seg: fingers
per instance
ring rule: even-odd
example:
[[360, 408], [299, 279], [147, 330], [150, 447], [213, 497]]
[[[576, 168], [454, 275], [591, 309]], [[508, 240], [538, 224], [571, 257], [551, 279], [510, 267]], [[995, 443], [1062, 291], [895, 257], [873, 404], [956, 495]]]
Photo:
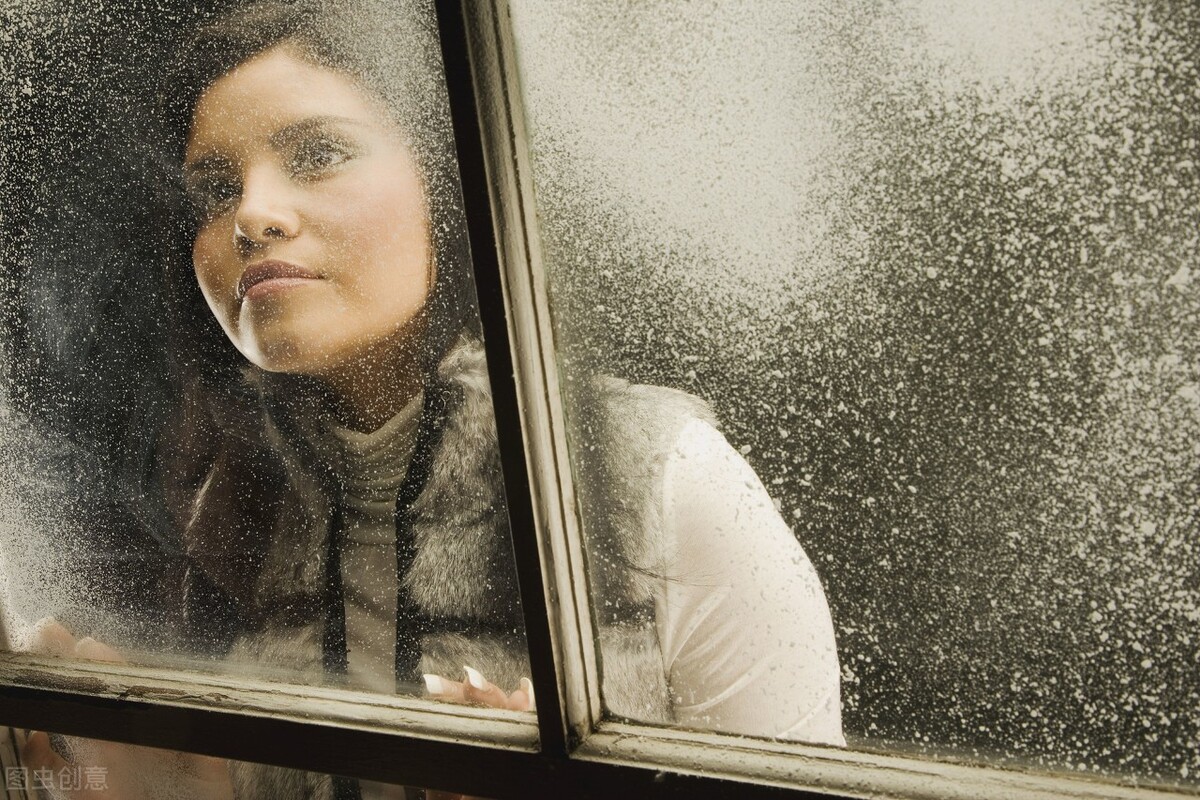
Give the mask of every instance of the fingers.
[[45, 617], [35, 623], [29, 642], [29, 652], [46, 655], [61, 657], [73, 654], [76, 643], [72, 634], [52, 617]]
[[480, 672], [468, 666], [464, 667], [468, 680], [467, 684], [464, 688], [464, 695], [469, 702], [493, 708], [508, 708], [508, 695], [498, 687], [486, 680]]
[[465, 695], [465, 684], [432, 674], [423, 675], [428, 694], [436, 699], [448, 702], [463, 703], [469, 702]]
[[478, 670], [468, 666], [465, 669], [467, 681], [463, 682], [454, 681], [437, 675], [428, 674], [424, 675], [427, 691], [432, 697], [444, 701], [479, 705], [487, 707], [523, 711], [535, 711], [535, 704], [532, 684], [526, 677], [520, 680], [520, 688], [509, 694], [487, 680]]
[[98, 661], [113, 662], [120, 662], [124, 660], [118, 651], [88, 636], [76, 641], [71, 632], [52, 617], [44, 617], [35, 624], [30, 639], [29, 652], [59, 657], [73, 657]]
[[536, 700], [532, 683], [529, 678], [522, 677], [520, 680], [520, 688], [510, 696], [510, 702], [519, 694], [524, 694], [521, 699], [522, 707], [515, 709], [516, 710], [536, 711]]
[[76, 643], [74, 649], [74, 655], [79, 658], [108, 662], [123, 662], [122, 658], [118, 651], [90, 637], [86, 637]]

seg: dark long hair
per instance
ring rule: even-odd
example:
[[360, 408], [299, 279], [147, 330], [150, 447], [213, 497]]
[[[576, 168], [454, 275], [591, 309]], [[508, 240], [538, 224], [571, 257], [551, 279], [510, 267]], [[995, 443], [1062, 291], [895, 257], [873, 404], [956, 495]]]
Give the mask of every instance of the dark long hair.
[[[470, 280], [469, 257], [448, 106], [441, 77], [440, 51], [431, 8], [422, 0], [401, 2], [296, 0], [268, 0], [239, 8], [199, 27], [180, 52], [165, 80], [161, 101], [163, 119], [177, 163], [181, 165], [194, 109], [201, 94], [223, 74], [267, 50], [287, 44], [312, 63], [344, 74], [381, 100], [407, 139], [425, 182], [437, 279], [427, 302], [428, 330], [421, 358], [429, 372], [463, 329], [477, 326]], [[183, 194], [181, 175], [175, 170], [160, 208], [165, 216], [164, 285], [169, 320], [169, 348], [181, 378], [221, 397], [238, 390], [245, 362], [227, 340], [201, 296], [191, 266], [190, 247], [196, 231]]]
[[[0, 356], [0, 423], [10, 409], [34, 422], [71, 454], [63, 463], [86, 464], [88, 500], [78, 502], [83, 525], [101, 553], [112, 550], [103, 536], [150, 535], [172, 553], [178, 553], [178, 532], [214, 452], [236, 432], [216, 416], [249, 408], [248, 422], [257, 411], [255, 393], [245, 380], [246, 363], [224, 334], [204, 301], [193, 275], [191, 248], [196, 232], [183, 190], [181, 159], [195, 104], [202, 92], [229, 69], [284, 42], [314, 63], [345, 75], [381, 101], [406, 136], [425, 183], [437, 277], [429, 299], [423, 362], [430, 371], [460, 332], [477, 326], [456, 165], [430, 0], [274, 0], [247, 5], [240, 0], [200, 0], [200, 9], [218, 4], [233, 10], [221, 12], [190, 8], [147, 27], [138, 3], [117, 3], [113, 18], [66, 13], [55, 27], [33, 28], [28, 48], [14, 51], [18, 72], [31, 74], [33, 87], [54, 87], [4, 105], [8, 127], [0, 147], [6, 185], [0, 189], [0, 209], [8, 222], [0, 233]], [[47, 463], [37, 469], [67, 497], [79, 494], [78, 479]], [[111, 523], [97, 522], [98, 508], [115, 517]], [[104, 43], [81, 52], [82, 42]]]
[[148, 476], [162, 495], [178, 530], [189, 516], [194, 494], [219, 448], [238, 439], [237, 447], [260, 446], [261, 414], [269, 407], [279, 423], [287, 423], [287, 397], [313, 398], [314, 382], [301, 376], [269, 375], [247, 364], [226, 337], [201, 295], [192, 267], [191, 246], [197, 232], [183, 189], [181, 166], [195, 107], [204, 90], [235, 67], [276, 46], [287, 45], [313, 64], [347, 76], [382, 102], [406, 138], [424, 180], [436, 274], [435, 284], [426, 302], [426, 329], [420, 357], [427, 384], [432, 380], [439, 360], [464, 330], [478, 333], [465, 224], [447, 99], [441, 77], [441, 57], [432, 9], [425, 0], [354, 0], [268, 0], [247, 5], [203, 23], [185, 42], [164, 79], [159, 108], [173, 159], [158, 207], [164, 239], [161, 257], [167, 353], [175, 406], [172, 423], [156, 443], [155, 468]]

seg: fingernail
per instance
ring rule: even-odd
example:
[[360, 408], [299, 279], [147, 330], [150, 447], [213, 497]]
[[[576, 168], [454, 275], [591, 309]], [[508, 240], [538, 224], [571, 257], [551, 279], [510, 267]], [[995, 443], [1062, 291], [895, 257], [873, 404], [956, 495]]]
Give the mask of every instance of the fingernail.
[[482, 675], [476, 670], [468, 666], [463, 666], [471, 686], [479, 690], [485, 690], [486, 682]]
[[94, 638], [89, 636], [77, 641], [75, 647], [76, 654], [84, 654], [91, 650], [96, 641]]
[[522, 677], [519, 682], [520, 687], [525, 691], [529, 699], [529, 711], [536, 711], [536, 705], [534, 689], [530, 679]]
[[431, 674], [424, 674], [423, 677], [425, 683], [426, 689], [429, 694], [443, 694], [445, 691], [443, 681], [439, 676]]

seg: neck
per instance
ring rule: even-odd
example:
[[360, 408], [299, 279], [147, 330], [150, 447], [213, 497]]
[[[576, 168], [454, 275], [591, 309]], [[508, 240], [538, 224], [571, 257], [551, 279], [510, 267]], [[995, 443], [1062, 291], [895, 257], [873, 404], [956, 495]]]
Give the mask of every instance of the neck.
[[372, 432], [381, 427], [404, 408], [422, 390], [425, 379], [420, 357], [420, 348], [416, 341], [405, 341], [398, 346], [394, 343], [376, 352], [370, 352], [337, 369], [317, 376], [330, 392], [334, 400], [334, 410], [343, 426], [362, 432]]

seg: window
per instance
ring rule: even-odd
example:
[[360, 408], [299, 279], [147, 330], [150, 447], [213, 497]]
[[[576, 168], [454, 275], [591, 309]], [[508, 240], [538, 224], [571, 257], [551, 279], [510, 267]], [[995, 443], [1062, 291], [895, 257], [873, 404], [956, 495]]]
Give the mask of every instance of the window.
[[[1195, 34], [1176, 5], [1025, 3], [796, 4], [649, 7], [510, 1], [541, 269], [560, 383], [569, 387], [595, 373], [685, 389], [708, 400], [808, 551], [831, 599], [841, 662], [846, 736], [855, 747], [1007, 763], [1181, 785], [1194, 783], [1199, 722], [1194, 668], [1196, 466], [1196, 303], [1191, 287], [1196, 255], [1195, 93], [1176, 82], [1197, 69], [1184, 44]], [[600, 481], [589, 461], [604, 441], [568, 390], [563, 401], [585, 536], [626, 504], [588, 505], [587, 487]], [[750, 534], [703, 503], [719, 490], [692, 444], [683, 446], [693, 491], [685, 502], [746, 541]], [[743, 629], [770, 615], [779, 592], [759, 565], [757, 598], [737, 615]], [[774, 624], [797, 661], [815, 664], [817, 634]], [[815, 681], [790, 685], [777, 665], [772, 714]], [[711, 569], [700, 562], [673, 574], [676, 585], [701, 582]], [[691, 721], [694, 727], [722, 727], [719, 702]], [[802, 588], [791, 589], [794, 615], [811, 618]], [[707, 526], [695, 518], [683, 526], [694, 543]], [[708, 625], [721, 612], [708, 586]], [[722, 552], [719, 536], [698, 546]], [[751, 499], [731, 516], [756, 513]], [[721, 635], [705, 626], [706, 646]]]
[[[880, 10], [875, 4], [767, 3], [748, 9], [511, 1], [460, 9], [436, 5], [474, 263], [537, 718], [522, 712], [498, 712], [326, 685], [286, 689], [206, 663], [76, 663], [19, 654], [4, 655], [0, 722], [493, 797], [522, 794], [536, 780], [570, 797], [623, 792], [763, 796], [788, 790], [831, 796], [1165, 796], [1193, 790], [1200, 737], [1192, 635], [1196, 612], [1196, 295], [1196, 18], [1187, 4], [1013, 2], [985, 7], [929, 0]], [[809, 585], [832, 610], [846, 749], [781, 725], [764, 734], [704, 708], [671, 724], [620, 694], [611, 636], [646, 621], [653, 593], [696, 584], [696, 571], [670, 575], [616, 541], [647, 524], [628, 497], [596, 492], [611, 474], [600, 429], [640, 419], [587, 405], [610, 384], [596, 375], [682, 389], [708, 401], [751, 485], [737, 513], [784, 519], [803, 546]], [[125, 168], [100, 161], [88, 118], [63, 117], [28, 139], [6, 138], [5, 251], [18, 267], [37, 255], [83, 265], [103, 249], [70, 251], [38, 235], [70, 230], [82, 241], [133, 240], [124, 212], [150, 198], [105, 205]], [[130, 70], [97, 85], [77, 77], [114, 52], [122, 12], [84, 37], [70, 16], [28, 13], [12, 30], [55, 25], [63, 34], [18, 52], [6, 100], [20, 121], [87, 99], [93, 108], [128, 95], [182, 19], [137, 29]], [[104, 471], [24, 425], [19, 404], [44, 397], [44, 374], [21, 362], [34, 336], [21, 327], [6, 340], [10, 385], [29, 390], [6, 415], [6, 450], [16, 467], [57, 458], [99, 530], [128, 530], [106, 519], [133, 513], [146, 531], [158, 520], [152, 497], [115, 493], [91, 479]], [[151, 605], [165, 561], [113, 568], [153, 551], [142, 541], [121, 537], [47, 561], [136, 578], [105, 595], [146, 632], [163, 628]], [[28, 526], [50, 531], [56, 519], [17, 516], [34, 492], [55, 515], [77, 511], [49, 494], [52, 481], [9, 482], [3, 553], [10, 564]], [[56, 204], [37, 145], [70, 141], [92, 180]], [[138, 362], [65, 316], [35, 320], [59, 336], [44, 365], [89, 342], [113, 364]], [[680, 514], [725, 490], [686, 470], [694, 436], [670, 444]], [[658, 588], [605, 605], [605, 566], [620, 578], [638, 574]], [[13, 270], [6, 311], [53, 288]], [[675, 394], [648, 394], [649, 404], [702, 411]], [[22, 575], [9, 567], [6, 607], [18, 602]], [[787, 634], [775, 647], [802, 651], [816, 641]], [[71, 571], [41, 592], [78, 589]]]

